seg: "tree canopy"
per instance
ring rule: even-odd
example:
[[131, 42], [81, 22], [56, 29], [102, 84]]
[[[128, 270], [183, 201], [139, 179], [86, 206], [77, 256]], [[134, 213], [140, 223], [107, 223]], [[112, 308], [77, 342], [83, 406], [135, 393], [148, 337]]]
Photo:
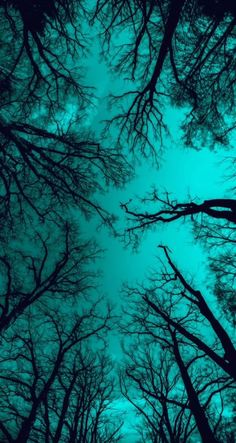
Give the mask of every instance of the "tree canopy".
[[[4, 442], [87, 443], [105, 443], [128, 442], [127, 429], [128, 417], [118, 405], [125, 401], [137, 415], [135, 423], [137, 442], [169, 443], [233, 443], [236, 437], [235, 414], [236, 349], [233, 333], [235, 326], [235, 243], [236, 207], [234, 165], [236, 60], [235, 56], [236, 4], [234, 0], [96, 0], [89, 5], [81, 0], [0, 0], [1, 33], [0, 40], [0, 247], [0, 440]], [[132, 243], [142, 248], [143, 233], [152, 228], [155, 242], [155, 227], [171, 226], [192, 226], [191, 243], [198, 242], [207, 257], [205, 280], [199, 283], [199, 275], [193, 276], [190, 262], [187, 271], [182, 268], [176, 255], [162, 241], [159, 251], [160, 261], [147, 273], [144, 261], [145, 280], [136, 284], [125, 283], [122, 296], [123, 314], [119, 312], [120, 300], [113, 281], [108, 298], [104, 293], [98, 259], [104, 252], [97, 240], [97, 231], [108, 232], [109, 240], [119, 242], [125, 239], [125, 247], [130, 249]], [[145, 190], [137, 188], [129, 201], [120, 204], [125, 223], [121, 232], [111, 208], [118, 189], [129, 193], [128, 183], [140, 172], [139, 164], [161, 166], [166, 151], [170, 151], [175, 143], [181, 143], [180, 149], [230, 149], [230, 185], [224, 194], [219, 185], [219, 195], [195, 196], [190, 191], [180, 200], [169, 183], [166, 191], [156, 182], [154, 191]], [[94, 79], [102, 63], [110, 76], [108, 86], [96, 78], [97, 90], [90, 81], [89, 64], [92, 58]], [[111, 351], [111, 333], [119, 335], [122, 351], [117, 359]], [[171, 134], [171, 114], [179, 114], [178, 134]], [[105, 103], [109, 106], [104, 119], [102, 107]], [[118, 302], [118, 307], [111, 306], [110, 299]], [[134, 268], [130, 254], [129, 271]], [[96, 229], [90, 231], [91, 219]], [[117, 273], [120, 265], [117, 255]]]

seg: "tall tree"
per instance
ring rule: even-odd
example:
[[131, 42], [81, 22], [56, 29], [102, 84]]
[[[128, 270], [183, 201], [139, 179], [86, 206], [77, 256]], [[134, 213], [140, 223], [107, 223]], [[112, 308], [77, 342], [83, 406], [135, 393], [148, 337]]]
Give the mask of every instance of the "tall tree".
[[180, 375], [177, 370], [173, 370], [175, 364], [170, 352], [166, 349], [164, 354], [160, 351], [158, 343], [150, 343], [142, 341], [136, 342], [136, 353], [133, 346], [130, 350], [125, 349], [125, 368], [121, 376], [121, 389], [123, 394], [135, 408], [141, 420], [140, 431], [143, 441], [160, 442], [176, 442], [180, 441], [185, 442], [190, 441], [191, 436], [196, 427], [193, 421], [186, 395], [181, 385]]
[[[70, 320], [66, 314], [59, 313], [56, 307], [49, 310], [43, 306], [37, 311], [31, 312], [24, 316], [15, 328], [11, 329], [5, 339], [1, 361], [1, 372], [0, 376], [2, 396], [1, 405], [1, 418], [0, 425], [2, 438], [7, 438], [9, 442], [31, 441], [31, 434], [35, 442], [38, 436], [45, 432], [45, 441], [60, 441], [62, 430], [62, 423], [69, 441], [75, 441], [80, 432], [78, 424], [81, 420], [81, 415], [88, 421], [87, 413], [92, 414], [88, 420], [92, 420], [94, 408], [102, 401], [100, 415], [102, 415], [106, 406], [106, 394], [108, 399], [112, 392], [112, 386], [105, 388], [105, 374], [109, 373], [110, 367], [104, 358], [98, 359], [88, 352], [86, 357], [86, 346], [89, 346], [92, 337], [99, 342], [109, 326], [109, 311], [102, 316], [98, 311], [96, 304], [78, 314], [70, 314]], [[84, 385], [86, 400], [79, 406], [77, 421], [77, 435], [70, 440], [69, 435], [70, 426], [66, 423], [73, 414], [75, 401], [79, 399], [78, 394], [84, 396], [79, 380], [80, 376], [88, 381], [88, 386]], [[37, 424], [43, 421], [43, 428]], [[96, 402], [91, 406], [90, 401]], [[73, 403], [71, 397], [73, 391]], [[83, 430], [80, 438], [83, 438]], [[63, 413], [68, 418], [63, 417]]]
[[[52, 0], [48, 2], [42, 0], [28, 1], [24, 2], [20, 0], [2, 0], [0, 4], [2, 20], [2, 28], [6, 37], [2, 43], [1, 49], [6, 58], [6, 65], [0, 69], [2, 84], [10, 88], [15, 87], [20, 95], [22, 106], [27, 101], [28, 105], [34, 106], [41, 101], [45, 102], [48, 100], [52, 103], [62, 97], [64, 92], [70, 90], [82, 96], [83, 90], [76, 77], [74, 68], [73, 57], [78, 56], [83, 47], [83, 39], [81, 31], [76, 27], [76, 22], [83, 13], [82, 3]], [[19, 90], [19, 81], [21, 85]]]
[[228, 397], [233, 391], [233, 384], [229, 377], [223, 375], [213, 366], [205, 362], [202, 354], [195, 353], [194, 349], [189, 348], [187, 343], [182, 341], [180, 337], [172, 330], [164, 329], [163, 334], [147, 335], [145, 339], [140, 339], [136, 342], [136, 346], [126, 351], [126, 363], [122, 378], [122, 392], [135, 408], [145, 424], [145, 429], [141, 423], [142, 434], [144, 441], [169, 442], [173, 443], [195, 441], [200, 433], [202, 441], [224, 441], [221, 434], [221, 430], [227, 421], [223, 414], [223, 410], [228, 404]]
[[[33, 212], [42, 220], [56, 216], [56, 203], [60, 209], [78, 205], [86, 214], [97, 213], [104, 221], [109, 219], [109, 213], [94, 199], [93, 195], [98, 189], [102, 191], [105, 186], [110, 183], [116, 186], [121, 186], [129, 179], [130, 170], [125, 158], [114, 150], [104, 149], [88, 135], [86, 140], [80, 140], [80, 136], [76, 133], [78, 121], [72, 125], [72, 120], [64, 130], [59, 124], [54, 130], [43, 129], [42, 127], [29, 124], [22, 121], [1, 122], [0, 131], [3, 149], [1, 151], [1, 163], [2, 167], [1, 178], [1, 220], [20, 216], [22, 217]], [[13, 206], [17, 214], [13, 210]]]
[[32, 305], [41, 300], [51, 305], [59, 301], [62, 303], [67, 301], [68, 306], [73, 302], [77, 304], [81, 303], [81, 298], [88, 298], [95, 284], [96, 273], [89, 271], [89, 265], [97, 257], [98, 249], [94, 242], [90, 241], [86, 242], [74, 241], [77, 234], [69, 224], [65, 224], [64, 229], [58, 230], [55, 236], [52, 232], [34, 232], [26, 237], [21, 236], [26, 245], [17, 246], [16, 242], [12, 247], [7, 248], [5, 254], [0, 256], [1, 293], [0, 318], [0, 333], [2, 334], [8, 328]]
[[0, 66], [0, 80], [4, 92], [1, 97], [0, 134], [1, 151], [0, 160], [1, 167], [0, 182], [0, 215], [2, 223], [33, 212], [42, 220], [55, 214], [55, 204], [59, 204], [61, 209], [72, 205], [79, 206], [87, 215], [95, 212], [104, 220], [108, 221], [109, 215], [94, 198], [93, 194], [98, 190], [102, 191], [109, 183], [121, 187], [129, 178], [130, 170], [124, 157], [115, 150], [103, 148], [92, 131], [84, 128], [86, 109], [90, 103], [92, 94], [91, 89], [81, 85], [81, 74], [84, 68], [84, 59], [81, 55], [86, 48], [82, 27], [78, 26], [78, 22], [86, 19], [86, 11], [81, 2], [55, 1], [46, 2], [38, 0], [33, 2], [11, 1], [5, 0], [0, 3], [2, 14], [3, 28], [7, 37], [1, 47], [1, 54], [6, 63], [5, 67]]
[[[231, 403], [231, 396], [235, 388], [236, 373], [234, 369], [235, 351], [234, 342], [230, 335], [231, 329], [221, 323], [207, 303], [199, 290], [195, 290], [173, 263], [167, 250], [163, 248], [168, 264], [163, 266], [163, 272], [151, 275], [147, 285], [136, 288], [127, 288], [128, 300], [124, 310], [129, 319], [124, 326], [124, 331], [126, 335], [137, 337], [135, 345], [136, 352], [132, 349], [128, 353], [128, 365], [125, 373], [132, 382], [141, 391], [144, 402], [134, 401], [135, 406], [144, 417], [150, 428], [153, 441], [183, 441], [184, 436], [192, 433], [195, 428], [192, 424], [192, 418], [203, 441], [223, 441], [221, 434], [226, 424], [224, 415], [224, 411]], [[177, 393], [175, 397], [171, 394], [171, 389], [167, 386], [176, 386]], [[234, 431], [233, 423], [231, 423], [227, 440]], [[169, 413], [169, 426], [167, 411], [164, 416], [163, 402]], [[176, 428], [178, 421], [178, 416], [180, 420], [180, 428]], [[185, 413], [191, 411], [191, 417], [187, 417]], [[176, 434], [177, 430], [183, 432], [182, 436]], [[168, 390], [163, 393], [163, 385]], [[169, 384], [164, 382], [168, 376]], [[152, 421], [154, 412], [156, 419]], [[173, 411], [173, 404], [177, 410]], [[181, 383], [177, 380], [180, 376]], [[174, 367], [177, 371], [177, 379]]]
[[130, 218], [130, 220], [138, 223], [130, 227], [128, 231], [133, 231], [137, 229], [143, 229], [157, 223], [169, 223], [180, 219], [184, 219], [189, 216], [192, 220], [196, 219], [199, 214], [209, 218], [220, 220], [224, 222], [230, 222], [233, 226], [236, 222], [236, 199], [226, 199], [222, 198], [205, 200], [205, 201], [199, 204], [194, 202], [180, 203], [170, 200], [168, 195], [164, 198], [159, 197], [155, 191], [151, 196], [147, 197], [146, 201], [150, 204], [151, 201], [157, 208], [154, 212], [149, 212], [145, 210], [133, 210], [129, 208], [129, 204], [123, 204], [121, 205]]
[[[230, 0], [226, 2], [202, 0], [181, 1], [171, 0], [147, 1], [143, 2], [136, 0], [115, 2], [111, 0], [102, 1], [97, 0], [94, 17], [98, 18], [104, 29], [102, 39], [106, 35], [108, 46], [114, 52], [112, 37], [116, 35], [116, 30], [123, 31], [124, 37], [120, 44], [114, 64], [118, 71], [127, 75], [135, 84], [119, 95], [118, 99], [122, 99], [126, 106], [111, 120], [120, 124], [120, 134], [128, 132], [134, 150], [141, 142], [143, 151], [147, 152], [145, 147], [147, 143], [151, 148], [158, 147], [153, 136], [158, 136], [160, 143], [165, 123], [163, 112], [165, 105], [171, 102], [185, 107], [187, 113], [184, 126], [186, 143], [190, 145], [194, 141], [199, 146], [199, 136], [207, 137], [209, 144], [216, 141], [226, 142], [227, 136], [235, 127], [235, 120], [233, 114], [233, 106], [235, 94], [235, 54], [233, 42], [235, 35], [236, 11], [234, 2]], [[129, 38], [125, 32], [128, 28]], [[226, 118], [226, 112], [230, 117]]]

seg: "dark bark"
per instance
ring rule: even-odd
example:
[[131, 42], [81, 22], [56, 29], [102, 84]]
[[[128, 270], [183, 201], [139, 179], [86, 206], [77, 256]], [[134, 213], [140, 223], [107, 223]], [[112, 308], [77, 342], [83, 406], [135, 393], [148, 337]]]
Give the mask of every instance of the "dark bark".
[[131, 232], [140, 229], [146, 228], [150, 225], [158, 223], [170, 223], [189, 216], [193, 217], [199, 214], [204, 214], [212, 218], [220, 220], [225, 220], [236, 225], [236, 200], [232, 199], [217, 199], [205, 200], [202, 204], [197, 204], [193, 202], [187, 203], [180, 203], [174, 204], [167, 200], [161, 200], [156, 195], [153, 199], [153, 203], [161, 204], [164, 207], [156, 212], [150, 213], [150, 212], [130, 210], [127, 204], [122, 204], [122, 207], [128, 215], [132, 217], [130, 220], [135, 223], [137, 220], [137, 224], [127, 229]]
[[172, 337], [174, 346], [173, 347], [175, 358], [179, 368], [183, 381], [189, 400], [189, 406], [192, 412], [196, 422], [198, 430], [201, 436], [203, 443], [219, 443], [219, 441], [215, 438], [208, 421], [204, 410], [199, 401], [198, 396], [195, 390], [190, 377], [181, 356], [178, 344], [176, 337], [175, 332], [171, 332]]
[[76, 383], [76, 379], [78, 375], [78, 371], [75, 371], [71, 380], [70, 384], [65, 393], [59, 418], [55, 434], [53, 438], [53, 443], [59, 443], [60, 441], [62, 430], [66, 416], [69, 406], [70, 397], [75, 383]]
[[[225, 352], [224, 359], [230, 362], [232, 369], [235, 365], [236, 357], [236, 350], [231, 339], [228, 334], [219, 321], [218, 321], [206, 302], [201, 292], [198, 290], [193, 289], [191, 285], [189, 285], [181, 273], [176, 267], [172, 261], [166, 247], [163, 247], [165, 254], [169, 264], [174, 272], [176, 276], [180, 281], [185, 289], [193, 296], [193, 303], [197, 305], [202, 315], [207, 319], [215, 333], [219, 339]], [[185, 295], [183, 292], [183, 298]]]
[[163, 65], [168, 54], [170, 49], [173, 37], [175, 33], [177, 27], [180, 21], [181, 13], [186, 0], [172, 0], [171, 3], [169, 12], [168, 17], [165, 24], [165, 28], [157, 60], [153, 73], [149, 82], [145, 89], [153, 94], [155, 90], [157, 82], [161, 74], [163, 69]]
[[164, 320], [167, 324], [175, 329], [182, 335], [188, 339], [189, 341], [197, 346], [199, 350], [201, 350], [211, 359], [227, 373], [236, 381], [236, 369], [235, 365], [232, 365], [222, 357], [220, 356], [212, 349], [209, 346], [179, 323], [171, 318], [146, 296], [142, 297], [146, 303]]

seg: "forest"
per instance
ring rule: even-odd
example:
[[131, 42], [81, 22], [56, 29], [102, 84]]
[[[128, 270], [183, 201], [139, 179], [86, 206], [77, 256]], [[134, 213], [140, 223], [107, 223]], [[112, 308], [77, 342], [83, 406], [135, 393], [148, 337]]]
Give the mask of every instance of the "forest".
[[[236, 0], [32, 0], [0, 0], [0, 93], [0, 224], [0, 443], [234, 443], [236, 439], [236, 356], [235, 337], [236, 315], [236, 156], [234, 152], [236, 121], [235, 103], [236, 79]], [[207, 172], [196, 178], [200, 170]]]

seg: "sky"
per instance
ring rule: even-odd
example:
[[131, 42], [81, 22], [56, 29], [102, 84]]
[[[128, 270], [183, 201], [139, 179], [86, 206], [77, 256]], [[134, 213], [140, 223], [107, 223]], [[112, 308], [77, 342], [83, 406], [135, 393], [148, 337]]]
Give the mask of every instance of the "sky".
[[[127, 283], [131, 286], [144, 281], [153, 270], [158, 270], [158, 259], [163, 255], [158, 245], [166, 245], [170, 248], [174, 262], [186, 277], [193, 277], [196, 288], [202, 290], [203, 294], [207, 294], [207, 301], [213, 303], [214, 297], [211, 291], [205, 286], [208, 278], [207, 269], [207, 252], [202, 245], [194, 240], [190, 220], [181, 220], [165, 225], [158, 225], [144, 235], [137, 250], [135, 251], [120, 238], [112, 236], [109, 230], [104, 226], [97, 230], [98, 220], [94, 217], [89, 221], [83, 221], [81, 225], [82, 235], [87, 238], [94, 238], [104, 253], [100, 255], [94, 264], [95, 269], [102, 272], [99, 284], [98, 291], [104, 298], [115, 306], [115, 313], [120, 314], [123, 301], [121, 293], [123, 284]], [[119, 205], [130, 200], [137, 202], [138, 197], [144, 197], [154, 186], [164, 193], [167, 189], [175, 200], [182, 201], [190, 201], [190, 196], [200, 202], [206, 199], [224, 197], [229, 196], [228, 192], [229, 184], [226, 180], [224, 158], [229, 154], [222, 150], [216, 151], [211, 151], [205, 147], [198, 151], [194, 149], [184, 147], [181, 141], [180, 124], [182, 115], [180, 109], [168, 108], [165, 113], [171, 137], [164, 139], [164, 148], [158, 166], [151, 159], [141, 159], [136, 162], [134, 178], [121, 189], [111, 187], [107, 189], [105, 194], [96, 196], [103, 207], [118, 217], [116, 228], [122, 234], [127, 227], [127, 217]], [[109, 69], [104, 64], [100, 64], [94, 55], [97, 66], [91, 65], [87, 72], [88, 83], [93, 84], [96, 88], [98, 97], [94, 100], [94, 104], [88, 108], [86, 126], [99, 132], [102, 127], [102, 119], [107, 118], [106, 96], [112, 91], [113, 83], [121, 81], [109, 73]], [[135, 429], [135, 425], [138, 421], [134, 408], [125, 398], [119, 397], [111, 406], [112, 412], [126, 419], [122, 430], [124, 437], [121, 443], [137, 443], [138, 435]], [[119, 366], [122, 361], [121, 337], [117, 326], [110, 332], [108, 353]], [[66, 110], [68, 120], [75, 110], [73, 102]], [[124, 147], [124, 153], [128, 156], [128, 150]]]
[[[229, 186], [225, 179], [225, 166], [223, 161], [226, 156], [224, 150], [212, 151], [203, 147], [200, 151], [184, 147], [182, 142], [179, 128], [182, 116], [180, 109], [167, 108], [166, 117], [171, 135], [164, 140], [164, 149], [160, 159], [159, 166], [153, 163], [152, 159], [142, 159], [135, 165], [135, 177], [122, 189], [109, 188], [104, 196], [99, 196], [99, 200], [106, 209], [118, 216], [117, 228], [119, 232], [123, 232], [127, 226], [126, 216], [119, 205], [132, 199], [136, 203], [138, 197], [143, 197], [155, 187], [162, 192], [168, 191], [175, 198], [179, 201], [189, 201], [190, 197], [200, 202], [205, 199], [228, 196], [227, 190]], [[154, 229], [144, 235], [138, 251], [134, 252], [131, 247], [126, 247], [121, 239], [112, 237], [105, 227], [96, 232], [97, 221], [93, 219], [90, 223], [86, 222], [84, 229], [89, 234], [94, 235], [102, 248], [107, 250], [100, 262], [103, 272], [103, 291], [112, 299], [117, 300], [119, 296], [119, 290], [123, 281], [133, 282], [144, 279], [148, 272], [155, 264], [155, 257], [160, 256], [158, 244], [167, 244], [173, 252], [173, 258], [177, 260], [177, 264], [184, 270], [193, 274], [199, 274], [201, 266], [205, 264], [204, 249], [194, 241], [189, 220], [183, 224], [183, 220], [168, 225], [159, 225]], [[107, 118], [106, 97], [112, 90], [114, 83], [120, 81], [114, 74], [109, 73], [109, 68], [103, 63], [99, 63], [94, 54], [94, 59], [98, 66], [91, 65], [87, 72], [88, 81], [95, 86], [99, 96], [93, 107], [89, 110], [87, 123], [91, 128], [98, 127], [102, 119]], [[92, 77], [96, 71], [96, 76]]]
[[[100, 220], [95, 215], [89, 220], [84, 219], [80, 209], [76, 210], [81, 239], [95, 239], [98, 245], [103, 251], [91, 265], [91, 271], [96, 270], [101, 272], [96, 292], [114, 306], [114, 313], [117, 317], [108, 336], [108, 354], [114, 362], [114, 368], [120, 368], [124, 357], [121, 344], [123, 338], [119, 329], [119, 324], [122, 317], [122, 304], [126, 303], [122, 289], [123, 285], [134, 286], [148, 279], [150, 273], [159, 271], [159, 258], [163, 258], [163, 251], [157, 246], [165, 244], [169, 248], [173, 261], [187, 279], [193, 279], [193, 286], [202, 291], [211, 307], [215, 302], [213, 293], [208, 282], [210, 271], [208, 267], [208, 252], [200, 242], [195, 241], [190, 219], [181, 219], [173, 223], [154, 226], [143, 235], [139, 245], [135, 250], [124, 239], [124, 234], [128, 226], [127, 217], [120, 204], [132, 201], [135, 207], [139, 199], [155, 188], [162, 194], [168, 191], [170, 197], [180, 202], [192, 201], [201, 202], [207, 199], [230, 197], [229, 184], [226, 179], [224, 158], [229, 154], [222, 149], [210, 150], [204, 145], [199, 150], [184, 147], [181, 137], [181, 125], [185, 110], [171, 106], [165, 108], [164, 117], [170, 134], [164, 136], [162, 150], [157, 140], [155, 146], [158, 153], [158, 164], [154, 162], [152, 157], [144, 158], [137, 147], [134, 157], [129, 148], [129, 140], [123, 139], [123, 154], [134, 168], [135, 175], [121, 190], [112, 186], [105, 188], [105, 192], [101, 196], [100, 189], [92, 198], [97, 199], [101, 207], [117, 217], [115, 228], [120, 235], [114, 237], [106, 225], [97, 229]], [[92, 134], [94, 140], [101, 138], [101, 142], [108, 149], [116, 147], [117, 130], [113, 127], [103, 137], [104, 119], [109, 119], [115, 111], [115, 107], [108, 107], [108, 95], [118, 93], [130, 86], [135, 88], [131, 81], [124, 80], [112, 67], [113, 57], [101, 56], [101, 47], [97, 36], [98, 28], [87, 29], [90, 51], [87, 59], [82, 57], [74, 60], [71, 69], [81, 68], [80, 64], [84, 62], [84, 84], [94, 87], [94, 96], [86, 108], [86, 114], [83, 126], [78, 129]], [[137, 443], [138, 435], [135, 426], [139, 421], [134, 408], [120, 393], [117, 385], [117, 397], [109, 406], [108, 414], [116, 414], [124, 419], [123, 436], [123, 443]], [[80, 116], [79, 97], [75, 95], [71, 100], [65, 103], [64, 115], [60, 109], [49, 129], [53, 131], [58, 122], [66, 128], [72, 117]], [[101, 344], [92, 337], [91, 341], [94, 352], [99, 352]], [[21, 244], [21, 249], [33, 248], [28, 241], [23, 244], [18, 238], [13, 245]], [[117, 36], [116, 44], [121, 43], [123, 38], [128, 39], [127, 30]], [[39, 110], [36, 106], [31, 120], [39, 118]], [[46, 108], [42, 102], [40, 112], [46, 116]], [[133, 401], [142, 402], [133, 390]], [[70, 305], [67, 305], [63, 313], [70, 313]], [[50, 249], [49, 258], [55, 255]], [[21, 273], [21, 265], [16, 270]], [[114, 377], [119, 377], [114, 369]], [[78, 127], [81, 121], [77, 121]], [[154, 205], [152, 211], [156, 210]]]
[[[171, 136], [164, 139], [164, 149], [159, 162], [159, 167], [150, 159], [141, 159], [136, 163], [134, 179], [122, 189], [109, 188], [104, 196], [98, 196], [104, 208], [118, 216], [117, 229], [123, 233], [127, 225], [126, 217], [119, 204], [126, 202], [130, 199], [137, 201], [137, 196], [142, 197], [154, 187], [161, 191], [167, 190], [179, 201], [189, 201], [190, 197], [199, 202], [206, 199], [224, 197], [228, 196], [227, 190], [229, 186], [225, 178], [225, 168], [224, 159], [226, 155], [224, 150], [212, 151], [203, 146], [201, 150], [196, 150], [184, 147], [181, 138], [180, 124], [183, 114], [181, 110], [172, 107], [166, 109], [165, 116]], [[207, 276], [207, 251], [193, 239], [190, 220], [182, 220], [166, 225], [159, 225], [145, 234], [137, 251], [126, 245], [118, 238], [113, 238], [107, 228], [103, 227], [97, 231], [97, 220], [93, 219], [83, 224], [82, 229], [85, 235], [94, 237], [101, 248], [105, 249], [104, 254], [96, 262], [96, 267], [102, 271], [102, 275], [99, 290], [107, 299], [116, 305], [116, 312], [120, 313], [121, 303], [121, 289], [125, 281], [134, 286], [137, 282], [143, 282], [152, 269], [158, 269], [158, 257], [161, 257], [161, 252], [158, 248], [159, 244], [167, 245], [172, 252], [172, 257], [175, 263], [179, 267], [186, 277], [193, 276], [196, 287], [206, 293], [209, 301], [213, 295], [206, 287]], [[96, 39], [87, 63], [86, 74], [87, 83], [95, 87], [97, 97], [87, 111], [86, 126], [100, 133], [102, 126], [101, 121], [110, 116], [106, 97], [122, 84], [122, 79], [115, 75], [98, 56], [100, 49]], [[114, 406], [116, 410], [125, 413], [126, 419], [124, 443], [133, 443], [137, 442], [137, 435], [133, 427], [135, 419], [133, 408], [125, 399], [120, 398]], [[119, 363], [122, 359], [122, 353], [120, 345], [120, 333], [115, 329], [110, 335], [109, 352], [113, 359]], [[127, 147], [123, 147], [125, 154], [129, 156]], [[112, 131], [109, 135], [112, 147]]]

